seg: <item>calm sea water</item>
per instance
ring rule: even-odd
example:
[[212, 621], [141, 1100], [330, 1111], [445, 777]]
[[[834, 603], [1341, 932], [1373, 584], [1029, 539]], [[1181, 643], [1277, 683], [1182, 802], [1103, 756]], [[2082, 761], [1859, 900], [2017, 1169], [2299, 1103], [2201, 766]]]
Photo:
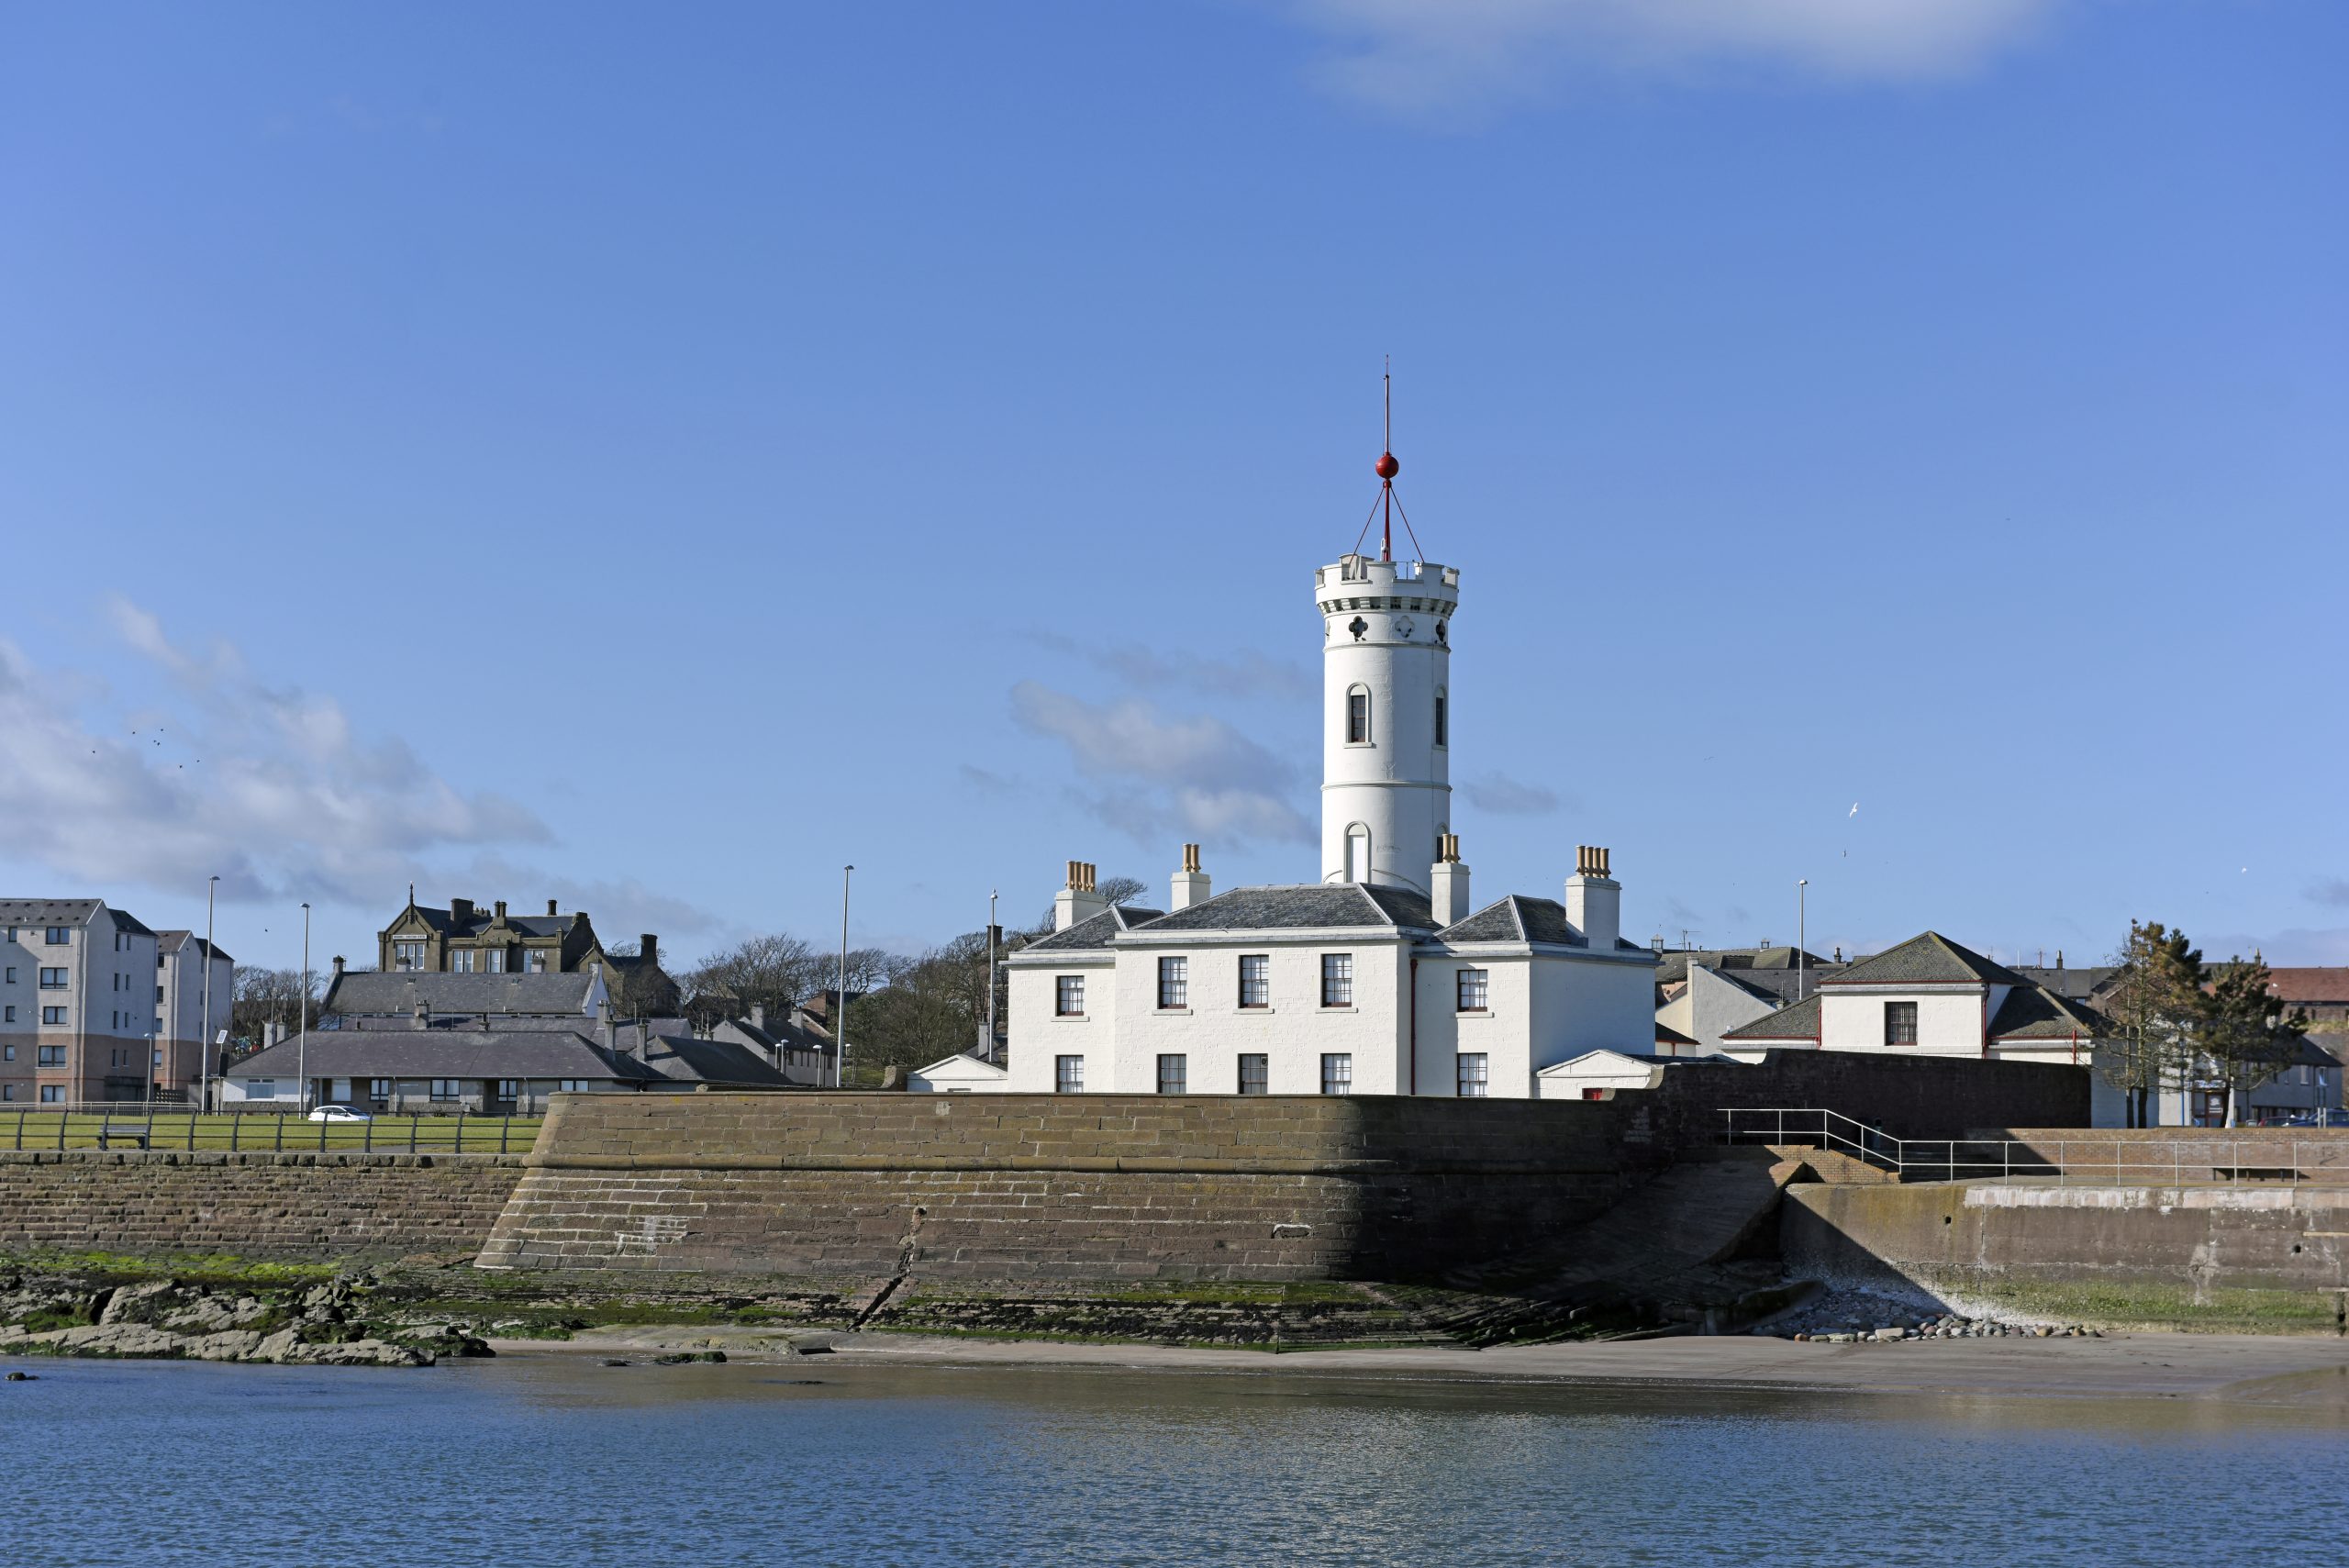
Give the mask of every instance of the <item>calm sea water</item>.
[[0, 1564], [893, 1564], [928, 1563], [1609, 1564], [2277, 1564], [2349, 1563], [2349, 1437], [2338, 1412], [2164, 1404], [1564, 1389], [1035, 1370], [890, 1369], [834, 1365], [611, 1368], [551, 1357], [392, 1373], [107, 1362], [28, 1362], [40, 1381], [0, 1386]]

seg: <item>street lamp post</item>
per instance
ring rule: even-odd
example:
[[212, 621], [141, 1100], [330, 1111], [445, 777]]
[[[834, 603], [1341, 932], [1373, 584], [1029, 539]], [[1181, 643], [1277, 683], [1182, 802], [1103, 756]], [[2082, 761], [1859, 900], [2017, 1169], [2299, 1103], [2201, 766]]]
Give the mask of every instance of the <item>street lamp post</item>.
[[997, 908], [998, 892], [991, 889], [988, 928], [988, 980], [986, 1059], [992, 1062], [996, 1049], [996, 978]]
[[204, 970], [202, 987], [202, 1023], [199, 1044], [199, 1095], [197, 1108], [201, 1112], [209, 1108], [209, 1069], [212, 1057], [212, 1033], [210, 1006], [212, 976], [214, 965], [214, 911], [218, 878], [217, 874], [210, 877], [207, 888], [207, 923], [206, 947], [202, 956]]
[[837, 995], [837, 1015], [834, 1020], [835, 1048], [835, 1088], [844, 1088], [845, 1062], [848, 1044], [846, 1037], [846, 1021], [848, 1007], [846, 979], [848, 951], [850, 881], [854, 866], [849, 863], [843, 869], [841, 938]]
[[1797, 1002], [1803, 1000], [1807, 941], [1807, 879], [1799, 879], [1798, 884], [1798, 936], [1797, 954], [1798, 980]]
[[309, 944], [311, 906], [306, 901], [301, 906], [304, 913], [303, 962], [300, 987], [297, 998], [297, 1015], [299, 1033], [297, 1037], [297, 1115], [306, 1115], [309, 1088], [306, 1073], [306, 1040], [307, 991], [310, 974]]

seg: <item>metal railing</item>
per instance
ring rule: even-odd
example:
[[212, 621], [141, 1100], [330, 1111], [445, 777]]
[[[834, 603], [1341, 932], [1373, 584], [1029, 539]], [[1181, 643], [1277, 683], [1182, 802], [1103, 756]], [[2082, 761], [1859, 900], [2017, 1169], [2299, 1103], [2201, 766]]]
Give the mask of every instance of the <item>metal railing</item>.
[[362, 1152], [489, 1155], [528, 1152], [544, 1118], [472, 1115], [379, 1116], [365, 1121], [310, 1121], [293, 1115], [175, 1112], [150, 1103], [122, 1102], [99, 1109], [19, 1108], [12, 1118], [0, 1112], [0, 1147], [18, 1151], [120, 1148], [265, 1152]]
[[2029, 1140], [1997, 1139], [1905, 1140], [1837, 1112], [1819, 1107], [1741, 1107], [1722, 1109], [1724, 1143], [1809, 1147], [1847, 1156], [1904, 1181], [2027, 1181], [2065, 1185], [2304, 1184], [2349, 1185], [2349, 1132], [2296, 1137], [2244, 1136], [2235, 1129], [2181, 1129], [2167, 1138], [2081, 1129], [2077, 1137]]

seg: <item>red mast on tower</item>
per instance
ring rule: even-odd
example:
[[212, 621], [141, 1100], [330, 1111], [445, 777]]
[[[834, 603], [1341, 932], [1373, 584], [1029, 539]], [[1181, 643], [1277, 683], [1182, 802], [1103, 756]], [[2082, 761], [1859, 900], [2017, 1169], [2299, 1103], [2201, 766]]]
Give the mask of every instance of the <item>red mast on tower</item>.
[[[1393, 480], [1400, 466], [1392, 450], [1391, 355], [1384, 376], [1385, 422], [1382, 453], [1373, 467], [1382, 482], [1380, 494], [1372, 509], [1372, 517], [1382, 518], [1382, 562], [1392, 562], [1392, 522], [1400, 516], [1416, 551], [1420, 549], [1414, 531], [1394, 495]], [[1370, 518], [1366, 518], [1362, 533], [1365, 537]], [[1357, 538], [1356, 550], [1360, 549], [1362, 535]]]
[[1384, 415], [1382, 454], [1375, 465], [1375, 472], [1381, 477], [1382, 541], [1381, 562], [1392, 562], [1391, 531], [1393, 496], [1392, 481], [1400, 465], [1391, 451], [1391, 355], [1383, 373]]

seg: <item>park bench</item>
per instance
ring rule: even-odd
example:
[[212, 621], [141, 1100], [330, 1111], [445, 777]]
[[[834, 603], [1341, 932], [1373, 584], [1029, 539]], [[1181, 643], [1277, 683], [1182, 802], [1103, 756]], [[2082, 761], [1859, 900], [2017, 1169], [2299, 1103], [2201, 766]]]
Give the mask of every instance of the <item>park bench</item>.
[[148, 1124], [121, 1124], [108, 1123], [102, 1126], [98, 1134], [98, 1143], [102, 1150], [111, 1147], [116, 1140], [128, 1140], [143, 1151], [150, 1147]]

